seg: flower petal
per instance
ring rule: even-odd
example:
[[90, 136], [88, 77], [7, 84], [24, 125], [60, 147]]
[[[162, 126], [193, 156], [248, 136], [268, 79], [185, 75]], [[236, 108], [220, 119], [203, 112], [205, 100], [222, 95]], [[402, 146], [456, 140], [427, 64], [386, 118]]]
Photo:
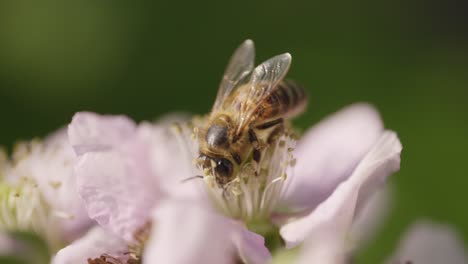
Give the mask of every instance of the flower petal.
[[376, 191], [364, 205], [361, 211], [356, 215], [350, 231], [349, 238], [353, 243], [352, 247], [357, 249], [362, 248], [372, 239], [382, 225], [391, 208], [391, 202], [392, 190], [391, 186], [385, 186], [385, 187]]
[[313, 235], [316, 237], [312, 240], [306, 241], [295, 263], [300, 264], [320, 263], [339, 264], [343, 264], [347, 263], [345, 258], [347, 257], [344, 245], [344, 241], [332, 235], [328, 232], [324, 230], [324, 232], [319, 232]]
[[265, 241], [263, 237], [244, 228], [238, 227], [237, 226], [238, 230], [234, 242], [238, 252], [239, 256], [243, 261], [244, 263], [251, 264], [255, 264], [270, 263], [271, 259], [271, 255], [269, 251], [265, 246]]
[[372, 106], [362, 103], [352, 105], [325, 119], [308, 131], [298, 143], [294, 153], [298, 163], [288, 174], [289, 185], [284, 194], [285, 206], [300, 209], [312, 209], [329, 196], [339, 183], [347, 179], [360, 161], [378, 139], [383, 131], [383, 125], [378, 113]]
[[194, 157], [195, 150], [180, 149], [181, 147], [194, 148], [193, 144], [182, 144], [192, 132], [188, 133], [181, 129], [172, 130], [167, 119], [156, 124], [144, 123], [137, 126], [129, 119], [119, 116], [101, 116], [90, 113], [77, 113], [69, 127], [69, 134], [72, 141], [76, 143], [75, 149], [80, 156], [76, 169], [79, 193], [84, 200], [90, 217], [97, 220], [100, 225], [121, 235], [127, 240], [132, 240], [134, 232], [149, 219], [150, 212], [160, 198], [168, 196], [187, 196], [191, 193], [203, 193], [194, 187], [203, 183], [199, 180], [184, 184], [181, 180], [194, 176], [192, 161]]
[[[188, 131], [188, 128], [182, 127], [184, 123], [177, 123], [181, 125], [175, 125], [169, 121], [167, 116], [165, 120], [159, 121], [154, 125], [147, 123], [142, 123], [138, 129], [138, 136], [145, 139], [149, 147], [149, 163], [154, 175], [158, 178], [160, 187], [168, 194], [172, 196], [185, 197], [189, 197], [198, 196], [203, 194], [203, 181], [196, 178], [191, 181], [183, 181], [198, 174], [192, 162], [195, 157], [198, 150], [197, 146], [195, 146], [191, 137], [192, 130]], [[170, 121], [177, 121], [171, 118]]]
[[90, 152], [83, 155], [76, 167], [78, 191], [86, 205], [89, 217], [96, 220], [99, 224], [107, 229], [119, 234], [128, 241], [132, 241], [134, 232], [148, 220], [151, 209], [161, 194], [149, 168], [149, 164], [144, 145], [138, 142], [134, 142], [114, 151], [104, 152]]
[[468, 256], [461, 237], [450, 227], [421, 220], [413, 225], [404, 235], [396, 252], [386, 263], [390, 264], [397, 263], [410, 263], [419, 264], [417, 263], [432, 264], [446, 263], [455, 264], [464, 264], [468, 263]]
[[[166, 202], [154, 211], [153, 216], [154, 227], [151, 233], [150, 238], [146, 245], [143, 257], [144, 263], [169, 263], [173, 264], [198, 263], [214, 263], [218, 264], [227, 263], [235, 263], [236, 255], [244, 260], [248, 263], [266, 263], [271, 259], [267, 249], [263, 246], [263, 240], [256, 235], [248, 231], [243, 227], [229, 219], [217, 214], [206, 204], [188, 201], [177, 201], [171, 200]], [[241, 251], [236, 253], [237, 250]]]
[[92, 229], [84, 236], [66, 247], [60, 250], [52, 260], [52, 264], [68, 264], [87, 263], [88, 258], [94, 259], [99, 257], [104, 254], [117, 257], [122, 257], [128, 249], [124, 240], [113, 234], [105, 231], [100, 227], [97, 226]]
[[17, 255], [19, 256], [28, 250], [30, 250], [27, 245], [27, 244], [22, 241], [17, 239], [9, 233], [3, 231], [1, 232], [0, 233], [0, 256], [13, 255]]
[[370, 196], [372, 195], [385, 180], [387, 176], [399, 169], [400, 161], [400, 154], [402, 147], [397, 135], [393, 132], [387, 130], [381, 137], [355, 170], [350, 178], [344, 182], [340, 184], [332, 194], [312, 212], [304, 217], [286, 224], [280, 229], [280, 233], [285, 240], [287, 247], [293, 247], [300, 243], [306, 239], [313, 240], [320, 236], [314, 235], [321, 232], [330, 232], [330, 236], [339, 238], [344, 240], [350, 229], [354, 219]]
[[100, 115], [89, 112], [80, 112], [75, 114], [68, 128], [68, 133], [70, 142], [78, 156], [89, 151], [105, 150], [121, 143], [134, 134], [136, 127], [135, 122], [124, 116], [112, 116]]
[[128, 241], [133, 241], [133, 233], [148, 220], [149, 212], [156, 200], [161, 194], [156, 179], [153, 175], [149, 155], [149, 149], [148, 142], [143, 138], [139, 137], [134, 123], [126, 117], [120, 116], [102, 116], [91, 113], [77, 113], [68, 129], [70, 139], [75, 149], [80, 156], [75, 168], [78, 192], [85, 202], [89, 217], [94, 219], [105, 228], [119, 234]]

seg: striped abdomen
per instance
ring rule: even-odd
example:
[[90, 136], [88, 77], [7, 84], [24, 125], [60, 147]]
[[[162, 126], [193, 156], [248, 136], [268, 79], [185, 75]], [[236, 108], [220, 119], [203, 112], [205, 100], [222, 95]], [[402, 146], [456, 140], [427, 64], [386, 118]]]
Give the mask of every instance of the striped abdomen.
[[305, 109], [307, 102], [307, 96], [305, 91], [302, 87], [291, 81], [286, 80], [281, 82], [280, 82], [273, 92], [264, 100], [258, 108], [257, 113], [257, 119], [266, 120], [271, 119], [282, 118], [290, 118], [294, 117], [299, 114]]

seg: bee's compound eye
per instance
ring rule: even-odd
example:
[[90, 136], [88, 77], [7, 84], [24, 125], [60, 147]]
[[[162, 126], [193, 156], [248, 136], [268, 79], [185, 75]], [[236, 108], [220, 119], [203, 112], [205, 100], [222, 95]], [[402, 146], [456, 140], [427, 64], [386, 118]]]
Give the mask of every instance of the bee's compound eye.
[[227, 159], [219, 159], [218, 161], [217, 159], [217, 164], [215, 168], [215, 171], [217, 175], [223, 178], [230, 178], [233, 173], [233, 166], [232, 162]]

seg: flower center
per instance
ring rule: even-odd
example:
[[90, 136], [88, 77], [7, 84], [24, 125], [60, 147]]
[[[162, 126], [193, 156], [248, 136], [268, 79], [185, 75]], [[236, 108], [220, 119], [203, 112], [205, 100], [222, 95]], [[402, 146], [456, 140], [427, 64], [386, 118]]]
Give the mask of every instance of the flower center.
[[262, 151], [262, 157], [258, 163], [252, 157], [242, 165], [234, 179], [222, 188], [213, 183], [214, 176], [210, 174], [203, 176], [207, 183], [209, 192], [215, 203], [221, 210], [225, 214], [234, 218], [242, 219], [246, 222], [256, 221], [268, 218], [272, 211], [276, 209], [280, 200], [281, 200], [286, 178], [286, 170], [288, 166], [293, 166], [295, 162], [292, 153], [295, 142], [290, 135], [285, 134], [279, 137]]
[[[257, 162], [252, 153], [248, 159], [242, 163], [231, 181], [220, 187], [216, 182], [214, 171], [200, 169], [193, 175], [202, 175], [209, 195], [217, 208], [224, 214], [230, 217], [244, 221], [245, 223], [263, 221], [268, 219], [271, 214], [278, 206], [285, 188], [286, 172], [287, 168], [295, 165], [296, 161], [292, 154], [296, 141], [292, 132], [288, 131], [279, 136], [270, 144], [261, 149], [261, 159]], [[182, 148], [189, 151], [194, 161], [199, 156], [198, 149], [197, 127], [201, 127], [195, 118], [192, 122], [175, 124], [173, 131]]]
[[50, 208], [43, 198], [36, 183], [32, 179], [24, 177], [16, 184], [9, 184], [5, 182], [0, 182], [0, 210], [2, 213], [0, 216], [0, 230], [7, 231], [15, 231], [34, 232], [47, 240], [52, 250], [57, 249], [60, 244], [58, 236], [53, 222], [54, 218], [50, 213]]

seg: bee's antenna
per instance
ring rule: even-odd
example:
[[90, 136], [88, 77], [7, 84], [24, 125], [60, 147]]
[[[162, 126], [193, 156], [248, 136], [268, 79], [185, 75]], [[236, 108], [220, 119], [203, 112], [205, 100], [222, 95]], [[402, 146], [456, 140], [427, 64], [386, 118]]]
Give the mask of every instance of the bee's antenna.
[[181, 183], [184, 183], [191, 180], [199, 178], [202, 179], [205, 177], [199, 175], [195, 175], [197, 176], [194, 176], [181, 180]]

